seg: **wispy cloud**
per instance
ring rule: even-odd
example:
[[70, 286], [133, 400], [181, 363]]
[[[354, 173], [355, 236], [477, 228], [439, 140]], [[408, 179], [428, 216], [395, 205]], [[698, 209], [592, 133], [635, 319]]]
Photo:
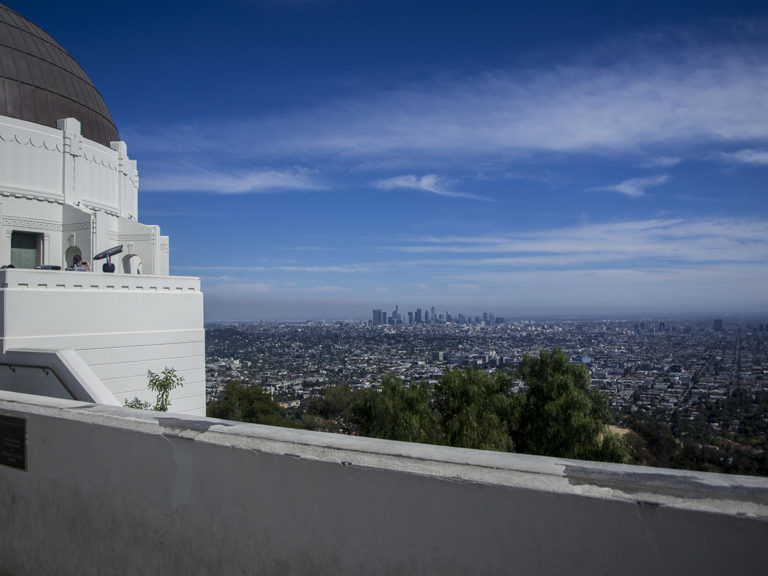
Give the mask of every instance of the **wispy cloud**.
[[466, 198], [478, 200], [491, 201], [487, 197], [456, 191], [449, 188], [450, 183], [437, 175], [433, 174], [428, 174], [423, 176], [407, 175], [399, 176], [381, 180], [375, 182], [374, 187], [384, 190], [398, 189], [411, 189], [429, 192], [441, 196], [460, 198]]
[[385, 258], [367, 263], [314, 265], [309, 254], [306, 262], [261, 266], [203, 266], [184, 269], [203, 274], [204, 293], [222, 302], [229, 298], [263, 298], [278, 302], [311, 294], [321, 299], [335, 295], [361, 294], [375, 303], [395, 294], [402, 305], [476, 303], [477, 297], [490, 306], [496, 302], [502, 310], [517, 302], [527, 310], [553, 313], [592, 309], [630, 312], [640, 308], [681, 312], [729, 304], [757, 310], [768, 310], [763, 288], [768, 280], [768, 221], [764, 219], [734, 218], [666, 218], [603, 222], [509, 233], [432, 236], [403, 238], [388, 250], [376, 250]]
[[[275, 150], [295, 150], [299, 147], [314, 153], [344, 153], [351, 157], [414, 152], [441, 156], [503, 154], [521, 155], [539, 152], [619, 152], [674, 143], [765, 138], [768, 134], [768, 104], [763, 96], [768, 88], [768, 51], [758, 46], [754, 54], [737, 49], [679, 53], [666, 58], [661, 54], [630, 55], [628, 61], [607, 66], [586, 63], [538, 71], [496, 71], [445, 81], [436, 81], [390, 93], [367, 95], [365, 101], [331, 103], [313, 122], [302, 114], [277, 120], [300, 130], [293, 137], [279, 141]], [[278, 127], [268, 121], [263, 127], [270, 133]]]
[[673, 167], [681, 163], [682, 159], [677, 157], [663, 156], [662, 157], [654, 158], [649, 161], [645, 163], [645, 166], [651, 168], [668, 168]]
[[[313, 165], [355, 167], [438, 165], [476, 162], [478, 157], [508, 161], [542, 153], [647, 154], [661, 159], [657, 166], [671, 166], [681, 145], [720, 146], [724, 143], [768, 140], [768, 48], [764, 23], [756, 23], [751, 37], [741, 36], [718, 43], [697, 34], [663, 35], [634, 38], [540, 69], [513, 68], [470, 72], [432, 79], [386, 91], [362, 91], [314, 105], [248, 119], [237, 119], [178, 131], [173, 127], [160, 134], [152, 133], [152, 142], [139, 138], [138, 147], [164, 140], [168, 154], [214, 150], [224, 140], [241, 155], [272, 163], [298, 157]], [[446, 187], [421, 181], [429, 176], [412, 176], [411, 187], [446, 195]], [[309, 184], [293, 174], [285, 188]], [[233, 183], [223, 190], [251, 189], [251, 185]], [[264, 189], [258, 178], [254, 189]]]
[[178, 270], [196, 272], [200, 271], [217, 272], [238, 272], [243, 273], [266, 272], [291, 272], [314, 273], [357, 273], [369, 271], [369, 267], [366, 265], [350, 264], [352, 265], [328, 265], [322, 266], [308, 265], [304, 266], [294, 265], [252, 266], [184, 266], [178, 267]]
[[299, 290], [311, 293], [333, 293], [342, 292], [348, 290], [347, 287], [332, 285], [324, 285], [320, 286], [305, 287]]
[[756, 166], [761, 166], [768, 165], [768, 149], [744, 149], [739, 151], [727, 153], [721, 153], [716, 156], [724, 162], [731, 163], [746, 164]]
[[[470, 267], [493, 267], [499, 269], [507, 267], [543, 268], [602, 267], [619, 264], [628, 268], [653, 266], [658, 267], [695, 266], [710, 262], [754, 263], [761, 264], [768, 260], [768, 222], [760, 220], [736, 219], [693, 219], [669, 218], [634, 221], [612, 222], [501, 235], [428, 237], [393, 247], [398, 252], [417, 254], [438, 254], [444, 256], [439, 260], [431, 260], [441, 266]], [[452, 258], [449, 263], [444, 258], [464, 254], [462, 259]], [[427, 267], [431, 261], [425, 260], [419, 263]]]
[[317, 190], [325, 187], [307, 171], [296, 168], [285, 170], [260, 170], [228, 171], [221, 169], [208, 170], [192, 166], [177, 167], [168, 171], [160, 172], [150, 169], [147, 174], [143, 173], [141, 185], [143, 190], [159, 192], [206, 192], [220, 194], [239, 194], [280, 192], [296, 190]]
[[623, 181], [617, 184], [592, 188], [592, 190], [601, 191], [612, 191], [620, 193], [633, 198], [644, 196], [647, 189], [659, 186], [669, 181], [671, 176], [665, 174], [657, 176], [631, 179]]
[[485, 301], [506, 305], [511, 301], [524, 301], [528, 311], [550, 314], [573, 313], [575, 306], [578, 310], [605, 313], [659, 312], [679, 314], [708, 310], [764, 311], [766, 307], [763, 287], [768, 280], [768, 271], [763, 267], [733, 264], [718, 264], [699, 268], [665, 268], [574, 270], [534, 270], [490, 271], [479, 273], [451, 275], [452, 279], [476, 282], [482, 284]]
[[203, 278], [203, 288], [206, 294], [214, 296], [229, 296], [233, 295], [248, 296], [256, 294], [265, 294], [271, 292], [274, 287], [268, 283], [235, 281], [230, 283], [219, 284], [207, 282]]

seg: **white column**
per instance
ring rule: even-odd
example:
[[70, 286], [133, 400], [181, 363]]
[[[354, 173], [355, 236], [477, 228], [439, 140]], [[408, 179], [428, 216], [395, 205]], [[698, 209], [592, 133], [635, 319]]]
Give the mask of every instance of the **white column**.
[[62, 191], [65, 203], [75, 204], [78, 199], [77, 195], [75, 165], [75, 158], [82, 155], [82, 144], [81, 125], [79, 121], [74, 118], [57, 119], [57, 128], [63, 132], [63, 152]]

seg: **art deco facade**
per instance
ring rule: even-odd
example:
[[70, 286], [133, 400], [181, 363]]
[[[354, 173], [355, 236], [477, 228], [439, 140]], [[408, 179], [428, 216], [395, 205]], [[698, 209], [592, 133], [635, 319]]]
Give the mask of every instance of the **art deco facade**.
[[[185, 385], [172, 401], [173, 410], [203, 414], [205, 405], [202, 300], [198, 279], [169, 277], [169, 240], [157, 226], [140, 223], [138, 208], [139, 179], [136, 162], [130, 158], [101, 96], [76, 61], [43, 30], [0, 3], [0, 265], [13, 267], [0, 271], [0, 289], [2, 361], [8, 371], [3, 388], [121, 404], [127, 398], [152, 396], [145, 388], [148, 371], [173, 367], [185, 378]], [[103, 261], [92, 261], [98, 253], [121, 245], [123, 251], [111, 258], [116, 270], [111, 274], [101, 273]], [[77, 255], [92, 263], [93, 273], [65, 271]]]

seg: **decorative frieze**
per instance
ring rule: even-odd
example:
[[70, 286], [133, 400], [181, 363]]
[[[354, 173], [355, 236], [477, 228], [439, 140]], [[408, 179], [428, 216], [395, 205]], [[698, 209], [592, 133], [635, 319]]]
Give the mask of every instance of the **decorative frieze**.
[[63, 204], [63, 197], [57, 194], [53, 194], [40, 192], [34, 192], [24, 189], [5, 186], [0, 188], [0, 196], [7, 197], [23, 198], [43, 202], [59, 204]]
[[21, 229], [44, 230], [59, 232], [62, 232], [62, 224], [59, 222], [45, 220], [30, 218], [19, 218], [3, 216], [0, 221], [7, 229]]
[[0, 141], [13, 144], [28, 146], [53, 152], [57, 152], [61, 153], [63, 150], [63, 145], [62, 140], [51, 137], [47, 137], [40, 134], [25, 134], [10, 130], [8, 126], [0, 126]]
[[152, 240], [153, 236], [152, 234], [119, 234], [117, 240], [120, 242], [127, 242], [131, 241], [136, 242], [148, 242]]
[[90, 220], [87, 222], [83, 222], [64, 224], [61, 229], [65, 232], [72, 232], [86, 230], [90, 230], [91, 226]]
[[119, 217], [121, 215], [114, 208], [101, 203], [90, 200], [82, 200], [81, 204], [87, 208], [96, 212], [103, 212], [111, 216]]

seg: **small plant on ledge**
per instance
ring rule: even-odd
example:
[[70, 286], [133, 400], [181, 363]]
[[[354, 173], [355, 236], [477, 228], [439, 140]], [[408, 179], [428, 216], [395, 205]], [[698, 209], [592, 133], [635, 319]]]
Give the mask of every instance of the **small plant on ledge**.
[[154, 406], [149, 402], [143, 401], [136, 396], [131, 401], [125, 400], [124, 406], [137, 409], [167, 412], [170, 405], [169, 397], [172, 390], [179, 387], [183, 387], [183, 382], [184, 378], [176, 373], [175, 369], [166, 367], [159, 375], [149, 370], [147, 388], [157, 393], [156, 400]]

